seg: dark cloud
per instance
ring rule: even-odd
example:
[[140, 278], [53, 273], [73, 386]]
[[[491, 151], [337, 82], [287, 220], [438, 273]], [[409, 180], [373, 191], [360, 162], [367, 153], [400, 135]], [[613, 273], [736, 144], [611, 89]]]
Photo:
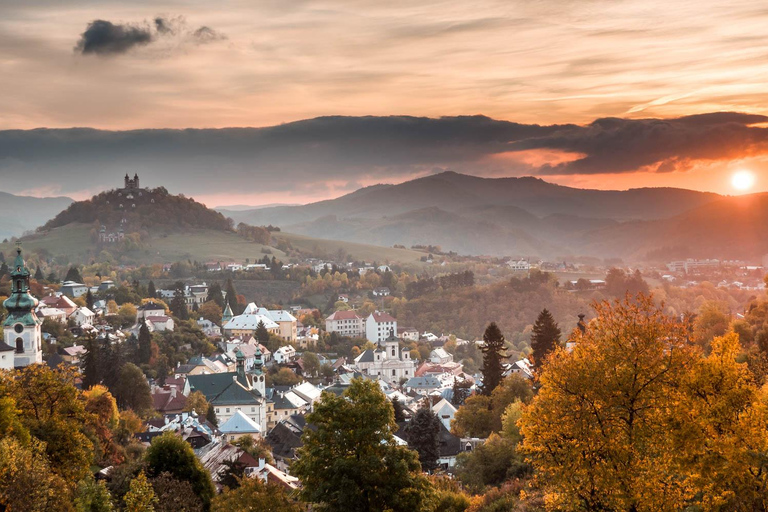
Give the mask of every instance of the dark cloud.
[[189, 28], [183, 16], [173, 17], [158, 16], [153, 19], [151, 24], [146, 22], [142, 24], [117, 24], [104, 20], [95, 20], [89, 23], [77, 44], [74, 50], [82, 54], [115, 55], [125, 53], [132, 48], [147, 45], [165, 39], [178, 38], [176, 42], [192, 42], [196, 44], [205, 44], [225, 39], [225, 35], [207, 26], [202, 26], [196, 29]]
[[199, 44], [204, 44], [221, 40], [226, 39], [225, 35], [210, 28], [206, 26], [202, 26], [192, 32], [192, 36]]
[[768, 117], [757, 115], [723, 112], [668, 119], [643, 119], [635, 120], [616, 118], [601, 118], [586, 126], [570, 126], [543, 137], [532, 138], [514, 142], [510, 146], [512, 150], [553, 149], [585, 154], [584, 158], [558, 165], [542, 167], [538, 173], [547, 175], [621, 173], [632, 172], [643, 169], [663, 172], [675, 170], [686, 170], [693, 161], [731, 159], [765, 152], [768, 148], [768, 130], [750, 125], [767, 122]]
[[75, 47], [76, 51], [85, 54], [97, 54], [102, 55], [121, 54], [136, 46], [149, 44], [153, 39], [153, 35], [148, 27], [124, 24], [114, 24], [105, 20], [93, 20], [88, 26]]
[[[768, 152], [768, 129], [751, 125], [768, 121], [768, 117], [733, 113], [720, 113], [671, 119], [599, 119], [586, 126], [570, 125], [527, 125], [476, 116], [428, 118], [402, 116], [380, 117], [324, 117], [264, 128], [106, 131], [88, 129], [0, 131], [0, 171], [6, 191], [29, 189], [29, 182], [61, 184], [63, 193], [72, 193], [85, 187], [108, 187], [125, 172], [140, 172], [152, 186], [163, 185], [172, 190], [195, 194], [289, 191], [330, 182], [347, 183], [375, 180], [386, 181], [449, 169], [479, 175], [624, 173], [642, 170], [661, 172], [686, 169], [693, 161], [739, 158]], [[582, 154], [583, 158], [559, 165], [538, 167], [488, 157], [502, 153], [530, 150], [558, 150]]]

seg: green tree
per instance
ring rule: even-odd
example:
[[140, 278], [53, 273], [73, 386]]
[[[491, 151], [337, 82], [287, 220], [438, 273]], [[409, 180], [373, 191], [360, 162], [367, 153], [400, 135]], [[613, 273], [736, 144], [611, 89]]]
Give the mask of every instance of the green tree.
[[196, 495], [189, 482], [177, 479], [165, 472], [149, 480], [158, 499], [158, 503], [155, 507], [156, 512], [203, 512], [203, 504], [199, 497]]
[[534, 368], [538, 370], [548, 354], [558, 347], [560, 343], [561, 332], [557, 324], [551, 314], [547, 309], [543, 309], [534, 324], [531, 339], [532, 356]]
[[288, 368], [281, 368], [272, 378], [272, 384], [280, 386], [293, 386], [301, 382], [301, 378], [294, 372]]
[[505, 341], [504, 337], [496, 323], [491, 323], [486, 329], [483, 338], [484, 343], [481, 348], [483, 355], [483, 365], [482, 369], [483, 381], [481, 391], [483, 395], [490, 396], [493, 391], [500, 382], [503, 375], [502, 359], [505, 357], [503, 353], [505, 346]]
[[152, 353], [152, 337], [145, 320], [142, 318], [141, 324], [139, 330], [136, 355], [137, 359], [140, 364], [145, 364], [149, 363]]
[[511, 439], [500, 436], [494, 433], [490, 435], [486, 442], [471, 452], [464, 452], [457, 456], [457, 463], [456, 472], [460, 480], [472, 490], [476, 492], [482, 492], [486, 486], [498, 485], [507, 480], [514, 478], [521, 478], [527, 476], [531, 471], [531, 467], [525, 463], [522, 455], [517, 452], [517, 442]]
[[422, 475], [416, 454], [395, 443], [393, 434], [396, 428], [392, 406], [375, 381], [355, 379], [341, 397], [325, 392], [315, 406], [314, 411], [307, 416], [307, 423], [315, 426], [316, 430], [306, 429], [303, 436], [303, 446], [298, 452], [300, 458], [292, 464], [292, 472], [303, 481], [300, 496], [318, 510], [345, 510], [351, 512], [413, 511], [431, 508], [434, 492], [426, 478]]
[[64, 281], [73, 281], [79, 283], [83, 283], [84, 280], [77, 267], [73, 266], [68, 269], [68, 270], [66, 275]]
[[229, 512], [233, 511], [252, 512], [302, 512], [303, 508], [289, 498], [283, 489], [275, 485], [264, 485], [259, 478], [243, 478], [239, 486], [225, 490], [212, 501], [212, 512]]
[[267, 343], [270, 339], [270, 334], [262, 320], [260, 320], [256, 327], [255, 334], [256, 339], [262, 344]]
[[320, 365], [319, 359], [317, 355], [312, 352], [306, 351], [302, 354], [303, 368], [304, 372], [310, 377], [315, 377], [319, 371]]
[[237, 295], [232, 279], [228, 277], [226, 284], [225, 290], [226, 294], [226, 299], [230, 305], [233, 311], [234, 315], [240, 315], [244, 310], [244, 306], [239, 303]]
[[150, 411], [153, 405], [149, 385], [141, 369], [132, 363], [127, 363], [119, 370], [119, 378], [112, 391], [121, 409], [131, 409], [140, 414], [144, 414]]
[[153, 439], [145, 455], [148, 473], [152, 478], [166, 472], [178, 480], [189, 482], [193, 490], [202, 502], [205, 510], [209, 509], [211, 501], [215, 493], [215, 488], [208, 473], [196, 457], [190, 445], [174, 433], [168, 432]]
[[206, 298], [206, 302], [213, 302], [219, 306], [223, 310], [225, 306], [225, 300], [223, 296], [221, 287], [219, 283], [214, 283], [208, 288], [208, 293]]
[[111, 495], [104, 482], [95, 480], [92, 475], [88, 475], [88, 477], [79, 482], [76, 497], [74, 501], [75, 510], [78, 512], [112, 512], [114, 509], [111, 499]]
[[393, 408], [395, 422], [399, 424], [406, 421], [405, 407], [396, 395], [391, 401]]
[[171, 300], [170, 307], [172, 314], [176, 317], [181, 320], [185, 320], [189, 319], [189, 314], [186, 303], [185, 299], [183, 283], [178, 283], [182, 286], [176, 288], [173, 299]]
[[441, 426], [440, 421], [436, 414], [427, 407], [421, 407], [406, 426], [405, 431], [409, 446], [418, 453], [421, 465], [424, 470], [431, 471], [438, 467], [439, 451], [440, 446], [439, 437]]
[[154, 281], [150, 280], [148, 284], [147, 291], [147, 297], [150, 298], [155, 298], [157, 295], [156, 285], [155, 285]]
[[124, 502], [127, 509], [132, 512], [156, 512], [156, 507], [159, 501], [155, 494], [153, 487], [148, 481], [143, 471], [130, 481], [130, 490], [124, 497]]
[[93, 334], [87, 334], [84, 344], [86, 352], [82, 359], [81, 366], [83, 374], [82, 381], [83, 388], [87, 389], [102, 382], [104, 373], [105, 365], [101, 344]]
[[222, 321], [223, 312], [221, 307], [217, 303], [213, 301], [208, 301], [203, 304], [198, 310], [198, 314], [205, 319], [215, 324], [220, 325]]
[[93, 308], [94, 298], [92, 293], [89, 288], [87, 292], [85, 298], [86, 306], [89, 310], [93, 310]]

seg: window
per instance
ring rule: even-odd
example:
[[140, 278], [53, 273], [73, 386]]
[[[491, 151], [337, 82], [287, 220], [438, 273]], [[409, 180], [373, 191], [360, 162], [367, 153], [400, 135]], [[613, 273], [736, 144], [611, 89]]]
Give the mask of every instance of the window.
[[217, 406], [215, 409], [216, 414], [217, 413], [221, 412], [220, 411], [220, 410]]
[[393, 369], [392, 372], [392, 376], [396, 376], [396, 370]]
[[226, 408], [226, 413], [230, 413], [230, 408]]
[[23, 339], [19, 337], [19, 338], [16, 339], [16, 352], [18, 353], [22, 353], [24, 352]]
[[255, 412], [255, 407], [251, 407], [251, 412]]

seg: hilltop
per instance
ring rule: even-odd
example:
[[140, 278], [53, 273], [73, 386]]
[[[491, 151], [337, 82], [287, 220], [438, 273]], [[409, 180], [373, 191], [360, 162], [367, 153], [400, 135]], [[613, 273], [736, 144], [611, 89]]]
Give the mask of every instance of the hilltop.
[[67, 197], [50, 197], [42, 198], [14, 195], [0, 191], [0, 240], [16, 236], [20, 236], [25, 232], [33, 230], [71, 204], [73, 200]]

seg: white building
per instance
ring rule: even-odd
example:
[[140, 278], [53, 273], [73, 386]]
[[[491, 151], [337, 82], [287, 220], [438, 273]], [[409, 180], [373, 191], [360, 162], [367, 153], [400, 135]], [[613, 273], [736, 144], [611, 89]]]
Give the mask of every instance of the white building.
[[399, 348], [399, 339], [393, 335], [378, 344], [377, 348], [364, 351], [355, 360], [355, 364], [358, 370], [369, 375], [379, 377], [390, 384], [398, 384], [400, 380], [412, 378], [415, 374], [417, 362], [410, 357], [410, 350]]
[[447, 430], [451, 430], [451, 422], [454, 418], [457, 410], [449, 401], [444, 398], [431, 407], [432, 411], [436, 414]]
[[366, 338], [373, 343], [379, 343], [385, 341], [392, 334], [397, 332], [397, 320], [388, 314], [376, 311], [366, 318], [365, 327]]
[[161, 316], [165, 315], [165, 308], [157, 303], [151, 301], [141, 305], [137, 309], [137, 321], [149, 316]]
[[326, 331], [330, 333], [335, 332], [342, 336], [349, 337], [363, 337], [365, 332], [364, 327], [364, 320], [353, 311], [337, 311], [326, 318]]
[[290, 345], [286, 345], [277, 349], [273, 354], [273, 358], [277, 364], [282, 364], [291, 361], [296, 355], [296, 349]]
[[512, 260], [508, 262], [508, 265], [512, 271], [528, 271], [532, 268], [529, 262], [523, 259], [518, 260]]
[[88, 290], [87, 286], [81, 283], [77, 283], [72, 281], [64, 281], [60, 289], [61, 293], [73, 298], [76, 298], [81, 296], [87, 294]]
[[448, 363], [453, 361], [453, 356], [444, 349], [442, 348], [436, 348], [431, 351], [430, 356], [430, 362], [440, 364]]
[[91, 310], [86, 307], [79, 307], [70, 317], [74, 322], [76, 326], [93, 325], [96, 316]]

